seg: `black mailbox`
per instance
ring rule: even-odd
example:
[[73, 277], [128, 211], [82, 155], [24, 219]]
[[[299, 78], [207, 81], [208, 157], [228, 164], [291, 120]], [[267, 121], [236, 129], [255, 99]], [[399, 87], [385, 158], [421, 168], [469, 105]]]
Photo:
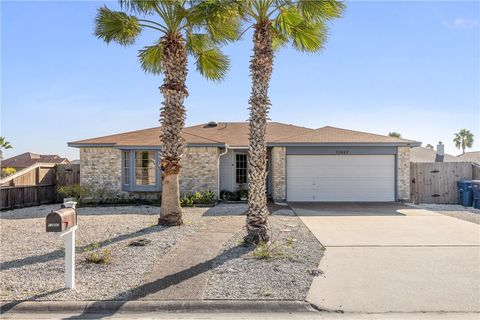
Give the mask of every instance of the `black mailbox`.
[[46, 232], [62, 232], [72, 227], [77, 225], [77, 218], [75, 209], [71, 208], [61, 208], [61, 209], [53, 211], [47, 215], [46, 220]]

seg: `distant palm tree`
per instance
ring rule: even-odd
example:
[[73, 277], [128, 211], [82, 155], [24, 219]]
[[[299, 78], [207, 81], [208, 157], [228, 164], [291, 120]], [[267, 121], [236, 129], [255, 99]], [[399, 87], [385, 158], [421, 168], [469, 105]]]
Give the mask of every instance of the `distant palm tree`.
[[267, 215], [266, 180], [267, 148], [265, 138], [267, 124], [268, 112], [271, 104], [268, 93], [273, 68], [274, 50], [291, 43], [293, 48], [301, 52], [317, 52], [321, 50], [326, 42], [327, 30], [327, 22], [342, 15], [345, 5], [339, 0], [243, 0], [237, 2], [240, 6], [240, 12], [247, 25], [246, 29], [253, 28], [253, 54], [250, 61], [250, 73], [252, 81], [251, 95], [249, 101], [250, 106], [249, 129], [248, 203], [247, 220], [247, 234], [244, 239], [248, 243], [269, 242]]
[[427, 143], [426, 148], [431, 149], [433, 150], [434, 148], [434, 146], [430, 144], [428, 144]]
[[1, 136], [0, 137], [0, 159], [3, 159], [3, 149], [10, 149], [14, 147], [9, 143], [11, 142], [6, 141], [5, 137]]
[[184, 101], [188, 94], [186, 86], [188, 54], [194, 58], [197, 71], [209, 80], [220, 80], [224, 78], [229, 65], [229, 60], [219, 49], [217, 45], [239, 39], [239, 23], [237, 7], [232, 1], [170, 0], [119, 0], [122, 11], [113, 11], [105, 7], [99, 8], [95, 23], [95, 36], [109, 43], [113, 41], [125, 46], [132, 45], [144, 29], [150, 29], [157, 33], [157, 42], [139, 51], [138, 57], [144, 71], [164, 75], [163, 85], [159, 88], [164, 98], [163, 107], [160, 114], [162, 151], [161, 161], [162, 175], [162, 197], [159, 224], [170, 225], [182, 225], [182, 209], [180, 205], [179, 179], [184, 143], [181, 135], [185, 124], [185, 112]]
[[391, 131], [388, 135], [388, 136], [397, 138], [401, 138], [401, 134], [397, 132], [393, 131], [392, 133]]
[[473, 144], [474, 139], [474, 135], [468, 130], [464, 129], [462, 129], [457, 133], [455, 133], [455, 136], [453, 140], [457, 149], [462, 149], [462, 154], [465, 154], [465, 149], [467, 148], [471, 148]]

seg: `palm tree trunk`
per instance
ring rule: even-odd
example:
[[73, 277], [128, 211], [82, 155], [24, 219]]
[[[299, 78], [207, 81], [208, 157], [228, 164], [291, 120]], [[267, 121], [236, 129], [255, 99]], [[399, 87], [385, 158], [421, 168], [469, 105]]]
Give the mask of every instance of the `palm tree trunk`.
[[272, 31], [270, 21], [257, 23], [254, 28], [254, 54], [250, 62], [250, 67], [252, 82], [252, 90], [250, 99], [249, 138], [249, 154], [248, 183], [249, 194], [248, 199], [248, 208], [246, 222], [246, 227], [248, 234], [244, 237], [245, 242], [257, 244], [261, 242], [268, 242], [270, 238], [268, 234], [268, 222], [267, 218], [268, 214], [266, 194], [266, 174], [267, 152], [265, 137], [268, 112], [271, 104], [268, 96], [268, 92], [273, 66]]
[[185, 99], [189, 95], [185, 85], [187, 73], [187, 56], [184, 39], [178, 34], [168, 34], [162, 39], [163, 53], [164, 82], [160, 89], [164, 97], [163, 107], [161, 110], [160, 118], [162, 134], [160, 138], [162, 143], [161, 167], [162, 171], [162, 200], [160, 213], [159, 224], [173, 226], [183, 224], [182, 217], [182, 209], [180, 205], [179, 176], [181, 165], [181, 159], [184, 147], [184, 142], [181, 134], [185, 124], [185, 108], [183, 104]]

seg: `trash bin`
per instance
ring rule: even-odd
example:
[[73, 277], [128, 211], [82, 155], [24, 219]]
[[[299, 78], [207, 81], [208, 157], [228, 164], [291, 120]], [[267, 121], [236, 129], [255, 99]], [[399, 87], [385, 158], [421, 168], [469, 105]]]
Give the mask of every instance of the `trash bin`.
[[473, 180], [472, 182], [473, 200], [473, 204], [474, 208], [479, 209], [480, 209], [480, 180]]
[[465, 207], [468, 207], [472, 206], [473, 198], [472, 184], [472, 180], [461, 180], [457, 182], [457, 186], [459, 191], [460, 199], [460, 204]]

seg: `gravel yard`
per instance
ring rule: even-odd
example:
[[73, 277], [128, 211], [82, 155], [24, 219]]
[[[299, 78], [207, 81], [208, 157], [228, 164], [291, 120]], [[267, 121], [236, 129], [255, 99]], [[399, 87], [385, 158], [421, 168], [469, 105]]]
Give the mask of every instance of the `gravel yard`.
[[[272, 204], [269, 209], [274, 214], [269, 217], [272, 233], [272, 242], [271, 246], [276, 247], [272, 259], [258, 259], [258, 253], [247, 247], [241, 246], [244, 231], [238, 233], [223, 245], [223, 253], [230, 249], [227, 255], [222, 255], [215, 263], [206, 290], [204, 298], [209, 299], [287, 300], [304, 300], [313, 279], [316, 275], [319, 262], [323, 254], [323, 249], [321, 245], [302, 222], [288, 206], [284, 207]], [[265, 247], [270, 250], [273, 247]]]
[[[26, 299], [49, 300], [98, 300], [123, 299], [127, 298], [129, 291], [143, 283], [144, 279], [157, 259], [166, 253], [173, 245], [187, 236], [202, 229], [206, 224], [216, 222], [227, 217], [205, 215], [209, 208], [185, 208], [184, 213], [185, 226], [168, 228], [156, 226], [159, 208], [147, 206], [107, 207], [97, 207], [79, 208], [77, 239], [76, 289], [72, 290], [63, 290], [63, 239], [56, 234], [45, 233], [45, 216], [53, 209], [58, 209], [59, 205], [42, 206], [15, 210], [0, 213], [1, 242], [0, 293], [0, 300], [21, 300]], [[94, 264], [85, 261], [89, 245], [98, 243], [101, 249], [109, 249], [111, 253], [111, 264]], [[129, 246], [130, 241], [142, 238], [152, 240], [149, 245], [137, 247]]]
[[480, 224], [480, 209], [476, 209], [472, 207], [467, 208], [460, 205], [440, 204], [421, 204], [417, 205], [411, 205], [418, 208], [430, 210], [449, 216], [470, 222], [477, 224]]

